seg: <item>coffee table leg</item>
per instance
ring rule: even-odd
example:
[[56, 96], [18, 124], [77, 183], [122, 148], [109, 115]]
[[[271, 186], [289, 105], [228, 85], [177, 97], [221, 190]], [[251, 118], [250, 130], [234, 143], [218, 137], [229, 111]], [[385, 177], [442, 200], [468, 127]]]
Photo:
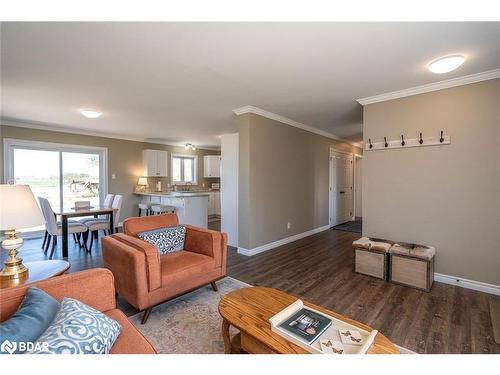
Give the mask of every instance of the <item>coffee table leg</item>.
[[230, 324], [227, 320], [223, 319], [222, 324], [222, 336], [224, 341], [225, 353], [226, 354], [231, 354], [232, 352], [231, 341], [229, 333], [229, 328]]

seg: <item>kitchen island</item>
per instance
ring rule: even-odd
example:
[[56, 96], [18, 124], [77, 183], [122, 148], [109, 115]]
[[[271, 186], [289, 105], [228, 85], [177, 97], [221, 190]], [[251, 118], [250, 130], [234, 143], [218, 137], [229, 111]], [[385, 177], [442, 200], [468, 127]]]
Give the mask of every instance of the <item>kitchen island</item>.
[[208, 228], [208, 206], [209, 192], [135, 192], [134, 194], [142, 196], [142, 203], [157, 204], [172, 206], [176, 208], [176, 212], [178, 216], [180, 224], [188, 224], [204, 228]]

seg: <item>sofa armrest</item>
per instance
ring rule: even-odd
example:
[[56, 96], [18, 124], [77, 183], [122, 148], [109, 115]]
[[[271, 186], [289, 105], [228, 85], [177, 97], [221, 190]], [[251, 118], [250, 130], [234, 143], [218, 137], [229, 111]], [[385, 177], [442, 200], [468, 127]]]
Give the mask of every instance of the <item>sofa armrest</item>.
[[226, 268], [227, 248], [227, 234], [220, 232], [206, 229], [189, 225], [186, 225], [186, 234], [184, 246], [184, 250], [209, 256], [215, 259], [216, 266]]
[[17, 309], [25, 295], [28, 288], [33, 287], [40, 288], [56, 299], [60, 301], [65, 297], [74, 298], [100, 311], [107, 311], [116, 308], [115, 291], [113, 274], [108, 270], [100, 268], [83, 271], [59, 276], [36, 282], [7, 289], [0, 290], [0, 322], [8, 319]]
[[131, 303], [137, 308], [142, 309], [147, 302], [149, 292], [161, 287], [161, 273], [159, 253], [155, 247], [147, 242], [134, 237], [120, 233], [110, 236], [102, 237], [102, 253], [104, 265], [113, 272], [117, 291], [125, 297]]

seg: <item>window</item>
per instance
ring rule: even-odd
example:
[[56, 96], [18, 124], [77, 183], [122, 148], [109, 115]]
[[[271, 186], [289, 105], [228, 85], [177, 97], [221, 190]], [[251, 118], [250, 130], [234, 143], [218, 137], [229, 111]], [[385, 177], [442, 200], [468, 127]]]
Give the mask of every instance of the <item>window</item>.
[[197, 156], [172, 154], [172, 182], [175, 184], [197, 184]]
[[[5, 139], [4, 144], [6, 152], [6, 160], [5, 181], [14, 180], [16, 184], [26, 184], [30, 186], [35, 196], [40, 196], [48, 199], [54, 211], [71, 208], [77, 200], [90, 200], [91, 205], [98, 206], [106, 193], [106, 149], [94, 147], [76, 146], [61, 144]], [[30, 232], [35, 232], [41, 228], [33, 228]]]

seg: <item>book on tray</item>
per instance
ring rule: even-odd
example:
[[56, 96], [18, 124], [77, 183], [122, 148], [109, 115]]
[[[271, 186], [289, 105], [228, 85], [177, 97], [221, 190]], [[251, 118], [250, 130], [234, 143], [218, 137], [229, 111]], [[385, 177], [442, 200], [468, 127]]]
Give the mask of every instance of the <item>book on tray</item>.
[[308, 344], [312, 343], [324, 332], [331, 326], [332, 320], [325, 316], [317, 313], [306, 308], [302, 308], [278, 326], [289, 332]]

